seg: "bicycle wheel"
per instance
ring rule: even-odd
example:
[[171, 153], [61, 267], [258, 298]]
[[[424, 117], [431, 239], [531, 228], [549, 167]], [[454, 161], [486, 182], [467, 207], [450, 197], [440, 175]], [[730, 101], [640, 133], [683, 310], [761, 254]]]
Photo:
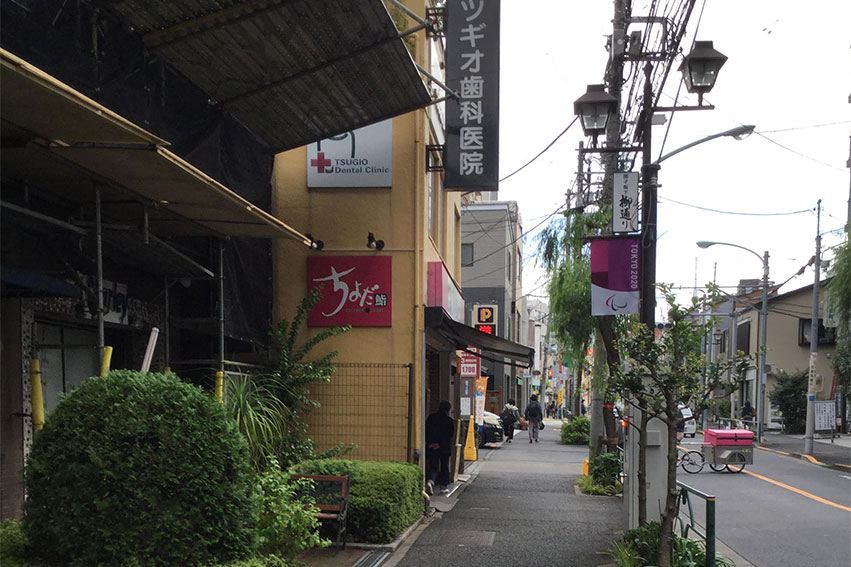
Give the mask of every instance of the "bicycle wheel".
[[681, 462], [682, 467], [687, 473], [694, 474], [701, 472], [704, 466], [704, 459], [702, 453], [692, 450], [686, 452]]
[[746, 463], [746, 459], [745, 455], [739, 452], [733, 452], [727, 457], [726, 462], [726, 467], [729, 472], [734, 473], [740, 473], [744, 468]]
[[717, 464], [713, 462], [710, 462], [709, 465], [711, 469], [715, 472], [720, 472], [724, 470], [725, 470], [726, 466], [725, 464]]

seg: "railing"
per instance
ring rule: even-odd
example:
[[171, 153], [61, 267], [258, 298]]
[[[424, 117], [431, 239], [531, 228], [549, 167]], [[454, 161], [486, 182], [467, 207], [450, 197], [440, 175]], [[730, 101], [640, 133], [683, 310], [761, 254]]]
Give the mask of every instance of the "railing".
[[752, 431], [756, 431], [757, 425], [756, 420], [749, 420], [737, 418], [719, 418], [723, 428], [726, 429], [747, 429]]
[[[704, 493], [677, 480], [677, 486], [679, 487], [677, 520], [679, 520], [681, 527], [681, 537], [687, 538], [690, 530], [704, 540], [706, 549], [706, 558], [705, 567], [715, 567], [716, 563], [715, 534], [715, 496]], [[705, 533], [701, 532], [696, 525], [690, 495], [698, 496], [706, 501], [705, 528]], [[688, 522], [684, 522], [679, 513], [679, 508], [680, 504], [686, 504], [688, 511]]]

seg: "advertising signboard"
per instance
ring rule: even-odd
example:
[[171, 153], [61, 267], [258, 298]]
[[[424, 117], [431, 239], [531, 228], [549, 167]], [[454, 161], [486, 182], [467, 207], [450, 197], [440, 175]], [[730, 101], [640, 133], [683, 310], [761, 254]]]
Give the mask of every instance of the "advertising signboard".
[[446, 83], [460, 98], [449, 98], [446, 103], [446, 135], [445, 188], [452, 190], [464, 190], [475, 189], [493, 191], [498, 190], [499, 150], [499, 114], [500, 0], [446, 0]]
[[318, 285], [322, 285], [322, 298], [308, 314], [307, 323], [311, 327], [350, 325], [355, 327], [392, 326], [392, 258], [388, 256], [371, 255], [359, 256], [323, 256], [308, 256], [307, 269], [308, 290]]
[[307, 150], [307, 184], [308, 188], [333, 187], [390, 187], [392, 183], [392, 119], [368, 126], [308, 145]]
[[[463, 378], [480, 378], [480, 358], [470, 352], [462, 352], [460, 359], [460, 376]], [[480, 349], [468, 345], [468, 350], [477, 353], [481, 353]]]

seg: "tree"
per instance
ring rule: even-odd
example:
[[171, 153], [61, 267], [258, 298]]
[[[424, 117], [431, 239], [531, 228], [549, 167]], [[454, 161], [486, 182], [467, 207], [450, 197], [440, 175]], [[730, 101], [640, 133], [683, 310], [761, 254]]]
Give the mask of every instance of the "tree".
[[[713, 371], [701, 380], [706, 368], [705, 357], [700, 352], [701, 341], [711, 330], [711, 323], [693, 317], [705, 303], [694, 298], [689, 306], [679, 306], [669, 286], [659, 286], [666, 300], [670, 326], [657, 341], [654, 336], [655, 330], [635, 320], [631, 322], [628, 332], [619, 342], [620, 350], [627, 358], [630, 367], [617, 371], [617, 383], [621, 389], [631, 394], [648, 416], [661, 420], [667, 427], [667, 467], [665, 501], [661, 517], [661, 533], [658, 558], [661, 567], [670, 567], [673, 536], [673, 523], [676, 516], [678, 491], [676, 485], [677, 455], [677, 425], [683, 420], [679, 410], [680, 404], [693, 406], [698, 412], [708, 406], [709, 394], [717, 387], [725, 383], [726, 368], [734, 364], [741, 369], [748, 365], [748, 360], [740, 355], [714, 366]], [[735, 384], [726, 383], [730, 389]]]
[[791, 374], [784, 371], [780, 371], [774, 390], [769, 395], [769, 400], [778, 406], [783, 415], [786, 431], [792, 433], [804, 432], [807, 407], [806, 397], [808, 386], [808, 372], [803, 370]]
[[846, 430], [845, 415], [845, 408], [848, 396], [851, 395], [851, 243], [847, 240], [839, 247], [835, 259], [834, 275], [829, 285], [831, 308], [835, 310], [838, 321], [836, 350], [833, 360], [833, 364], [837, 374], [837, 383], [841, 396], [842, 404], [840, 408], [843, 430]]
[[317, 454], [312, 440], [308, 438], [304, 415], [319, 404], [310, 398], [308, 387], [312, 383], [329, 381], [335, 370], [332, 362], [338, 352], [330, 352], [316, 360], [306, 360], [312, 349], [329, 338], [347, 332], [348, 326], [326, 328], [305, 340], [300, 336], [308, 313], [321, 299], [321, 288], [315, 287], [301, 302], [292, 321], [282, 320], [272, 331], [272, 347], [268, 370], [229, 380], [225, 404], [228, 412], [237, 422], [240, 430], [248, 441], [253, 464], [259, 470], [264, 470], [272, 457], [285, 468], [303, 459], [331, 456], [341, 451], [340, 446], [321, 455]]
[[569, 353], [576, 366], [575, 371], [579, 374], [584, 370], [585, 356], [597, 333], [592, 371], [592, 402], [590, 410], [591, 428], [591, 457], [597, 456], [602, 451], [602, 440], [616, 438], [613, 413], [609, 410], [603, 415], [602, 401], [607, 391], [607, 378], [621, 362], [614, 341], [614, 317], [595, 317], [591, 315], [590, 259], [588, 254], [587, 237], [599, 234], [609, 221], [610, 215], [601, 211], [587, 212], [573, 209], [565, 213], [565, 217], [553, 223], [544, 230], [539, 238], [539, 248], [544, 266], [550, 276], [549, 292], [550, 302], [550, 314], [549, 327], [562, 347]]

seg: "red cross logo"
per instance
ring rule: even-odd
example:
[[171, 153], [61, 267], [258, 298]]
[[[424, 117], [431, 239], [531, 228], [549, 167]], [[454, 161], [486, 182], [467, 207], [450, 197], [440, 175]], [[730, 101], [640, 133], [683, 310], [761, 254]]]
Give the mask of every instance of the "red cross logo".
[[311, 166], [317, 166], [317, 173], [325, 173], [325, 167], [331, 166], [331, 161], [325, 158], [324, 152], [319, 152], [316, 159], [311, 159]]

